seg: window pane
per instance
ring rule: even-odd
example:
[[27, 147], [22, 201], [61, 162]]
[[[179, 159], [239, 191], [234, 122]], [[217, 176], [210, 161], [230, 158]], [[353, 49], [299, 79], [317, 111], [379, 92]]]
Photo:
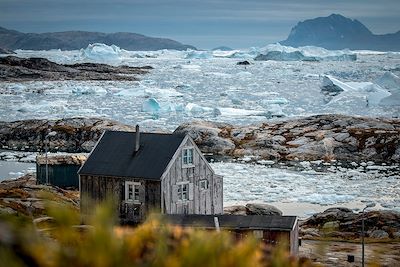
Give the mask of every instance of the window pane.
[[178, 199], [181, 200], [182, 200], [182, 185], [178, 185]]
[[188, 163], [191, 164], [193, 163], [193, 149], [188, 149]]
[[129, 184], [128, 187], [128, 198], [129, 200], [133, 199], [133, 185]]
[[188, 184], [184, 184], [183, 187], [182, 194], [182, 198], [183, 200], [187, 200], [188, 198]]
[[134, 188], [134, 199], [135, 201], [139, 201], [139, 185], [135, 185]]

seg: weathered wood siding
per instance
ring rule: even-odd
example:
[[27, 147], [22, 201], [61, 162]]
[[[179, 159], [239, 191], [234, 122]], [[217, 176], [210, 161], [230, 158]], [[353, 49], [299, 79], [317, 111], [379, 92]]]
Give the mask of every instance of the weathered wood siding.
[[[116, 205], [115, 208], [122, 223], [134, 223], [143, 221], [150, 211], [160, 211], [160, 195], [161, 191], [160, 186], [160, 181], [152, 181], [140, 179], [115, 177], [93, 176], [80, 175], [80, 182], [81, 204], [81, 213], [85, 215], [92, 212], [94, 206], [108, 199], [112, 199]], [[140, 203], [131, 203], [125, 202], [125, 181], [137, 182], [140, 183], [139, 192], [139, 199]]]
[[[197, 147], [191, 139], [187, 137], [187, 140], [179, 149], [172, 160], [171, 164], [164, 174], [162, 180], [162, 196], [161, 203], [163, 212], [169, 214], [222, 214], [223, 210], [223, 180], [221, 176], [215, 174]], [[183, 149], [188, 147], [193, 147], [194, 149], [193, 159], [194, 167], [187, 168], [183, 166], [183, 162], [182, 153]], [[177, 186], [184, 182], [189, 182], [189, 200], [182, 201], [177, 199]], [[208, 180], [208, 189], [204, 190], [200, 189], [200, 180]]]
[[291, 232], [290, 233], [290, 252], [292, 255], [297, 256], [299, 248], [299, 227], [298, 220], [296, 220], [296, 222]]

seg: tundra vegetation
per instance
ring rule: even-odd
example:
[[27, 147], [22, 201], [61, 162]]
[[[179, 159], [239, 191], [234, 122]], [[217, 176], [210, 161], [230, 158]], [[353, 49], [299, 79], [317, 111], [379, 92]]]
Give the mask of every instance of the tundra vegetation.
[[1, 214], [0, 220], [0, 266], [100, 266], [166, 266], [170, 267], [179, 266], [255, 266], [316, 266], [309, 260], [304, 258], [300, 259], [290, 256], [283, 247], [285, 243], [273, 249], [267, 247], [252, 237], [237, 241], [229, 232], [221, 232], [192, 229], [186, 229], [166, 224], [161, 216], [153, 215], [144, 223], [137, 227], [123, 226], [118, 226], [111, 202], [100, 204], [88, 218], [85, 225], [81, 225], [81, 217], [78, 210], [71, 205], [54, 202], [51, 194], [47, 192], [48, 202], [45, 208], [47, 217], [33, 219], [30, 215], [18, 214], [9, 215]]

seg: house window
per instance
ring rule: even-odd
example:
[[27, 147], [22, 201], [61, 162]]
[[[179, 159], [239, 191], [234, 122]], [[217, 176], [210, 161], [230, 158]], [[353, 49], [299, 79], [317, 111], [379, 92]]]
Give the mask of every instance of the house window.
[[208, 189], [208, 180], [200, 180], [200, 188], [201, 190], [205, 190]]
[[139, 191], [140, 183], [134, 182], [126, 182], [125, 185], [126, 194], [125, 196], [125, 200], [129, 202], [140, 202], [139, 197]]
[[185, 201], [183, 200], [188, 200], [189, 198], [189, 183], [185, 183], [183, 184], [179, 184], [178, 187], [178, 192], [177, 190], [178, 196], [178, 200]]
[[184, 149], [183, 150], [183, 165], [193, 165], [193, 148], [186, 148]]
[[258, 239], [263, 239], [263, 231], [261, 230], [254, 230], [253, 233], [254, 237]]

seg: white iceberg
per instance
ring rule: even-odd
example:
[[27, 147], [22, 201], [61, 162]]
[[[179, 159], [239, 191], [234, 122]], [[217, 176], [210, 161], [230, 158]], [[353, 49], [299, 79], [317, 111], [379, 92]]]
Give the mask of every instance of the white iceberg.
[[389, 91], [393, 93], [400, 91], [400, 77], [390, 72], [385, 72], [384, 75], [379, 78], [375, 81], [376, 84]]
[[372, 82], [348, 82], [346, 83], [326, 74], [323, 78], [321, 89], [324, 92], [331, 93], [335, 94], [334, 95], [333, 99], [328, 102], [332, 105], [334, 103], [341, 102], [342, 104], [346, 103], [349, 105], [354, 104], [355, 106], [359, 105], [367, 107], [371, 105], [385, 105], [384, 99], [392, 95], [389, 91]]
[[213, 57], [212, 52], [208, 51], [201, 51], [191, 50], [189, 51], [188, 51], [185, 57], [187, 59], [209, 59]]
[[99, 43], [95, 43], [93, 44], [89, 44], [85, 49], [81, 49], [80, 52], [80, 60], [85, 61], [103, 62], [108, 63], [119, 63], [122, 61], [123, 51], [125, 50], [123, 50], [117, 46], [113, 45], [110, 46], [105, 44]]
[[255, 57], [255, 60], [263, 60], [286, 61], [354, 61], [357, 59], [357, 55], [348, 50], [337, 50], [331, 51], [320, 47], [308, 46], [296, 48], [285, 46], [278, 44], [271, 44], [261, 49], [260, 54]]

